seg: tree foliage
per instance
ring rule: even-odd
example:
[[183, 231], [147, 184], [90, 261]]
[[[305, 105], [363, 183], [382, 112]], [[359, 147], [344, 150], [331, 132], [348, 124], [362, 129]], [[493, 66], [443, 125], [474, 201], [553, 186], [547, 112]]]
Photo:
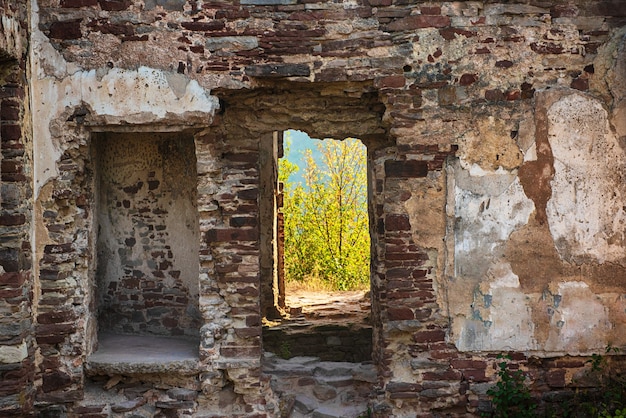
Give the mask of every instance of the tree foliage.
[[309, 150], [305, 155], [304, 184], [288, 182], [289, 176], [300, 168], [283, 158], [280, 163], [280, 179], [284, 185], [283, 211], [285, 222], [285, 266], [286, 280], [303, 281], [314, 277], [327, 281], [335, 290], [349, 290], [363, 287], [369, 284], [370, 239], [368, 226], [366, 153], [364, 145], [357, 139], [347, 139], [343, 141], [325, 140], [318, 145], [322, 160], [319, 166]]

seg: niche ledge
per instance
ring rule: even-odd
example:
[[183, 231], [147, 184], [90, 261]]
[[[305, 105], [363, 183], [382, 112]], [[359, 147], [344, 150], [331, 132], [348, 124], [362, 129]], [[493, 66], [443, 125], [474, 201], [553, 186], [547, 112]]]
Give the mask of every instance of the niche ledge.
[[199, 340], [184, 338], [165, 337], [134, 335], [124, 335], [104, 333], [99, 335], [97, 351], [88, 357], [85, 366], [85, 371], [90, 375], [124, 375], [128, 376], [150, 374], [175, 374], [179, 376], [196, 375], [199, 371]]

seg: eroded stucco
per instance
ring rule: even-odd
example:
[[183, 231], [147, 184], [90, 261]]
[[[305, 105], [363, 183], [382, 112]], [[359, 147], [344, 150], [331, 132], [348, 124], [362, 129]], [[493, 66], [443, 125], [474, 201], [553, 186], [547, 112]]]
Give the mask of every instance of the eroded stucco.
[[568, 89], [552, 89], [538, 93], [533, 118], [521, 121], [517, 149], [524, 160], [518, 167], [498, 165], [495, 158], [485, 161], [486, 152], [474, 157], [475, 146], [472, 139], [462, 146], [458, 161], [450, 165], [453, 189], [448, 191], [449, 205], [454, 204], [454, 215], [448, 218], [453, 225], [454, 253], [453, 272], [449, 281], [449, 308], [453, 319], [452, 338], [459, 349], [468, 351], [503, 350], [540, 351], [542, 356], [554, 353], [589, 353], [611, 344], [621, 344], [624, 337], [619, 331], [622, 318], [623, 301], [616, 288], [618, 277], [623, 277], [625, 259], [623, 238], [625, 198], [623, 180], [624, 154], [611, 123], [611, 118], [600, 100], [592, 95]]

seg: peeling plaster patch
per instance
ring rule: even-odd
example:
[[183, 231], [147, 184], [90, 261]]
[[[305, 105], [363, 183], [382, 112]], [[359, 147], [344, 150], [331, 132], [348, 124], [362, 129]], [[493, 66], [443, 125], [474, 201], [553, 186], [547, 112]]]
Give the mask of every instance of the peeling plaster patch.
[[159, 124], [167, 121], [172, 124], [184, 125], [200, 121], [206, 125], [210, 122], [215, 111], [219, 106], [217, 98], [212, 96], [194, 80], [183, 80], [179, 77], [173, 77], [162, 71], [145, 67], [134, 70], [114, 69], [100, 77], [95, 70], [77, 72], [61, 80], [50, 77], [33, 80], [33, 107], [34, 119], [39, 122], [34, 126], [34, 136], [39, 138], [35, 151], [35, 174], [37, 195], [42, 185], [50, 178], [56, 176], [56, 162], [63, 151], [59, 145], [55, 145], [50, 131], [51, 125], [68, 109], [86, 105], [91, 109], [93, 119], [106, 125], [118, 125], [122, 124], [139, 125]]
[[509, 263], [500, 261], [506, 243], [512, 233], [527, 224], [535, 208], [533, 201], [526, 196], [519, 180], [514, 173], [499, 168], [496, 173], [473, 169], [474, 165], [463, 168], [463, 160], [451, 166], [454, 179], [454, 280], [448, 285], [450, 314], [453, 319], [452, 337], [461, 351], [484, 350], [517, 349], [526, 350], [534, 348], [532, 316], [528, 296], [521, 291], [518, 275], [514, 274]]
[[[526, 224], [530, 215], [534, 209], [534, 203], [526, 197], [519, 181], [515, 176], [506, 174], [474, 177], [473, 190], [462, 189], [463, 181], [457, 183], [455, 194], [455, 215], [456, 219], [455, 232], [455, 253], [456, 275], [462, 277], [469, 271], [473, 271], [477, 261], [477, 256], [486, 262], [492, 258], [492, 251], [508, 239], [509, 235], [517, 228]], [[460, 173], [459, 177], [463, 178], [464, 173]], [[510, 181], [506, 188], [502, 187]]]
[[506, 170], [511, 170], [519, 167], [523, 160], [522, 152], [516, 142], [511, 137], [510, 133], [511, 129], [506, 122], [489, 115], [488, 117], [477, 118], [475, 129], [467, 133], [463, 144], [460, 148], [457, 154], [462, 160], [471, 165], [477, 165], [487, 171], [495, 171], [502, 167]]
[[520, 290], [519, 279], [511, 270], [511, 266], [504, 262], [495, 262], [487, 272], [492, 282], [483, 282], [474, 293], [474, 300], [472, 304], [472, 319], [463, 324], [458, 333], [457, 347], [462, 351], [483, 350], [502, 350], [506, 349], [525, 350], [531, 350], [536, 348], [536, 343], [533, 337], [534, 327], [531, 311], [529, 304], [530, 298]]
[[599, 102], [582, 94], [574, 93], [566, 96], [555, 102], [548, 110], [549, 136], [550, 145], [553, 151], [555, 173], [552, 182], [552, 194], [546, 209], [550, 230], [560, 255], [566, 261], [578, 263], [593, 261], [598, 263], [611, 262], [626, 263], [624, 256], [626, 217], [624, 206], [625, 193], [623, 168], [626, 163], [626, 157], [616, 138], [610, 132], [607, 113]]
[[566, 351], [571, 354], [579, 353], [586, 354], [604, 349], [606, 345], [604, 337], [609, 333], [612, 327], [609, 320], [607, 309], [597, 295], [593, 294], [586, 283], [578, 281], [559, 283], [557, 293], [561, 298], [551, 318], [551, 330], [544, 348], [549, 351]]

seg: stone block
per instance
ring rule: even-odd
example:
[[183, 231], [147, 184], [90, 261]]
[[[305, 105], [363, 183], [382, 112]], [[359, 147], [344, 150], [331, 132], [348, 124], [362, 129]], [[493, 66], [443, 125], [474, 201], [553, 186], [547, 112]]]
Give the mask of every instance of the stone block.
[[386, 30], [391, 32], [404, 31], [427, 28], [440, 28], [450, 26], [450, 19], [448, 16], [434, 15], [413, 15], [395, 20], [387, 25]]
[[258, 48], [259, 45], [258, 38], [253, 36], [229, 36], [225, 37], [208, 37], [205, 43], [205, 48], [211, 52], [220, 51], [246, 51]]
[[145, 0], [145, 10], [152, 10], [157, 6], [161, 7], [166, 10], [173, 11], [183, 11], [184, 6], [187, 1], [185, 0]]
[[253, 65], [245, 67], [245, 72], [248, 76], [261, 78], [266, 77], [271, 78], [292, 77], [297, 76], [308, 77], [310, 74], [310, 68], [308, 64], [262, 64], [258, 65]]

